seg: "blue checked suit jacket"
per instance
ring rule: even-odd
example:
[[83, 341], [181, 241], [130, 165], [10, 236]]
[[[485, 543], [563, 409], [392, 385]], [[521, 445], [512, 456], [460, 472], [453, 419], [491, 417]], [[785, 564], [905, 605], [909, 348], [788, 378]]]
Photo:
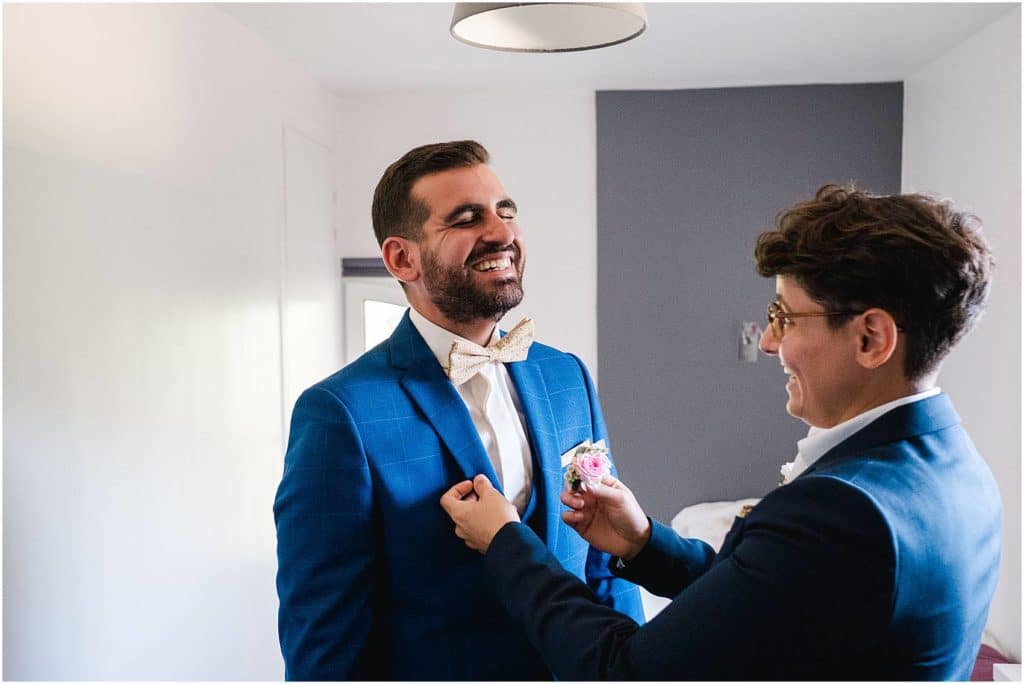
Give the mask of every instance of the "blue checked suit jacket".
[[[380, 679], [407, 680], [551, 679], [549, 668], [500, 606], [479, 554], [465, 547], [438, 501], [453, 483], [484, 472], [496, 486], [500, 484], [464, 403], [406, 314], [390, 338], [345, 368], [303, 392], [294, 407], [284, 473], [274, 505], [278, 542], [279, 633], [288, 680]], [[642, 623], [642, 610], [637, 587], [607, 571], [608, 557], [594, 550], [560, 519], [559, 493], [563, 486], [560, 455], [584, 440], [606, 439], [606, 428], [590, 376], [577, 357], [534, 342], [525, 361], [506, 365], [520, 398], [534, 459], [534, 492], [524, 518], [566, 570], [587, 583], [599, 601]]]

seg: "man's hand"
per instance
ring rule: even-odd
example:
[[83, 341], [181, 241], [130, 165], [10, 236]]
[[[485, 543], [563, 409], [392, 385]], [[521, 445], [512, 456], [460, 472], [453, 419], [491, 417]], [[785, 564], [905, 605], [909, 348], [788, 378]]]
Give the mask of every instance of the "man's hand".
[[562, 519], [595, 548], [626, 560], [634, 558], [647, 544], [651, 533], [649, 521], [630, 490], [612, 475], [604, 475], [600, 483], [587, 486], [586, 492], [561, 491], [561, 502], [573, 509], [562, 513]]
[[519, 522], [520, 518], [515, 508], [498, 490], [493, 487], [487, 477], [481, 474], [472, 481], [466, 480], [453, 486], [441, 497], [440, 504], [455, 524], [455, 533], [468, 547], [485, 554], [497, 532], [509, 522]]

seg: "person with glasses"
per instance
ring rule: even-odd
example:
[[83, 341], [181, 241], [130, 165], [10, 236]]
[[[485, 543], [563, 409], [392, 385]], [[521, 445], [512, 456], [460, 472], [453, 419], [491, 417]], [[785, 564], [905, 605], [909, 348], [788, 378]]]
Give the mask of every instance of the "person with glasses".
[[[596, 603], [586, 586], [565, 571], [483, 475], [454, 485], [440, 501], [466, 545], [482, 553], [499, 599], [560, 680], [775, 679], [869, 680], [968, 679], [976, 656], [998, 575], [1001, 539], [1001, 504], [995, 480], [963, 428], [951, 402], [935, 383], [944, 358], [981, 315], [989, 292], [993, 261], [976, 217], [957, 211], [948, 200], [915, 194], [879, 196], [828, 184], [816, 196], [779, 214], [775, 228], [759, 235], [755, 248], [757, 271], [777, 283], [760, 349], [779, 360], [786, 377], [787, 412], [812, 426], [782, 484], [738, 518], [718, 551], [648, 518], [626, 486], [610, 475], [584, 492], [563, 491], [564, 520], [594, 547], [610, 553], [612, 572], [673, 601], [644, 627]], [[789, 444], [764, 444], [764, 459], [793, 453]]]

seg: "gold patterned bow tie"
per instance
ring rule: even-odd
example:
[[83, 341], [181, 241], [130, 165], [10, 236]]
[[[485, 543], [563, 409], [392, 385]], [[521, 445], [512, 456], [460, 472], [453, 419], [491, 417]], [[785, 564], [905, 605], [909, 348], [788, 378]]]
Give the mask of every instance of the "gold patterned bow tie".
[[454, 341], [449, 352], [449, 365], [447, 372], [449, 379], [457, 386], [466, 382], [491, 362], [507, 363], [525, 360], [530, 346], [533, 342], [534, 326], [532, 319], [526, 318], [521, 321], [501, 339], [486, 347], [468, 341], [460, 340]]

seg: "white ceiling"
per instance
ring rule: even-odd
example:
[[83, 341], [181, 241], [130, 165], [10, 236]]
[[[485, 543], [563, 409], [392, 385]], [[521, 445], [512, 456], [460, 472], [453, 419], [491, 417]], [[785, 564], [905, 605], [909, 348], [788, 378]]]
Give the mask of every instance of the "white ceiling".
[[888, 4], [882, 3], [854, 4], [647, 3], [648, 29], [636, 40], [604, 49], [573, 53], [533, 54], [495, 52], [461, 44], [448, 35], [453, 3], [325, 3], [267, 4], [219, 4], [223, 10], [263, 37], [271, 47], [302, 65], [322, 83], [337, 93], [425, 90], [501, 89], [510, 88], [661, 89], [776, 84], [900, 81], [1016, 5], [1007, 3], [967, 4], [929, 3]]

